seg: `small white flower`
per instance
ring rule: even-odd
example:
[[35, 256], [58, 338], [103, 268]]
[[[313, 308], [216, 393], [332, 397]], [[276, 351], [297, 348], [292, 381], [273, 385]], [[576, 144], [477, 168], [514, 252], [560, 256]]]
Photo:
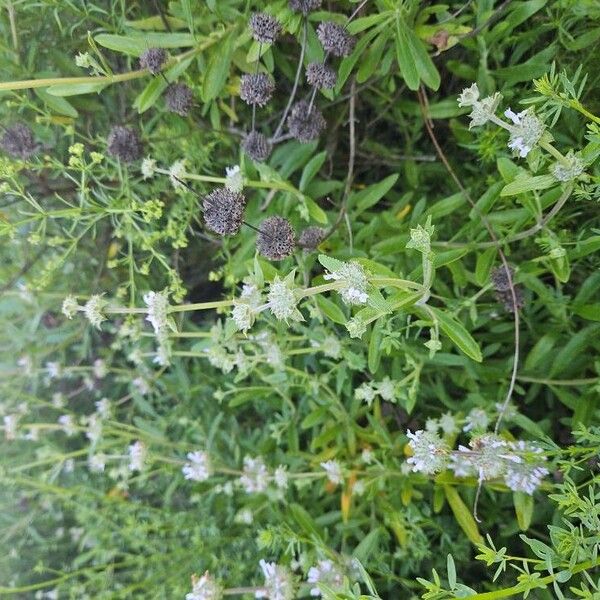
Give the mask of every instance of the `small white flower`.
[[437, 433], [438, 430], [440, 425], [439, 424], [439, 420], [432, 417], [430, 417], [426, 420], [425, 427], [426, 431], [434, 433]]
[[444, 434], [449, 436], [453, 435], [459, 431], [459, 428], [455, 417], [451, 413], [447, 412], [440, 417], [439, 423], [440, 427]]
[[483, 409], [479, 408], [472, 408], [468, 414], [465, 419], [465, 424], [463, 427], [463, 432], [476, 431], [485, 431], [489, 424], [489, 417], [487, 413]]
[[79, 305], [75, 297], [69, 294], [64, 300], [62, 304], [62, 312], [68, 319], [72, 319], [79, 309]]
[[33, 363], [31, 357], [27, 355], [24, 355], [19, 358], [17, 362], [17, 366], [18, 366], [23, 370], [24, 374], [29, 376], [33, 374]]
[[95, 359], [93, 366], [93, 372], [94, 376], [98, 379], [103, 379], [106, 375], [108, 371], [106, 364], [102, 359]]
[[520, 157], [525, 157], [540, 140], [544, 132], [544, 125], [535, 115], [530, 109], [515, 114], [509, 107], [504, 114], [514, 123], [510, 128], [510, 138], [508, 147], [515, 151]]
[[471, 121], [470, 120], [469, 128], [483, 125], [492, 119], [495, 114], [502, 97], [499, 93], [496, 93], [491, 96], [484, 98], [480, 101], [475, 102], [472, 106], [472, 111], [469, 116]]
[[464, 89], [458, 98], [458, 105], [461, 107], [470, 106], [474, 105], [478, 101], [480, 94], [477, 84], [473, 83], [470, 87]]
[[133, 385], [142, 396], [147, 395], [151, 392], [151, 388], [147, 380], [140, 376], [132, 380]]
[[147, 455], [147, 450], [146, 445], [139, 440], [132, 444], [128, 448], [129, 460], [129, 464], [128, 466], [130, 471], [142, 471], [144, 467], [144, 463]]
[[199, 451], [187, 453], [188, 462], [184, 465], [182, 469], [185, 479], [196, 481], [205, 481], [211, 476], [211, 470], [209, 458], [206, 453]]
[[19, 415], [13, 414], [4, 415], [3, 419], [4, 427], [4, 431], [5, 439], [9, 441], [15, 440], [16, 438]]
[[350, 305], [359, 304], [365, 304], [368, 299], [368, 282], [367, 275], [362, 265], [356, 262], [347, 262], [342, 264], [339, 268], [333, 272], [324, 274], [324, 280], [333, 280], [342, 282], [343, 286], [337, 290], [345, 303]]
[[111, 408], [110, 402], [107, 398], [103, 398], [95, 403], [96, 410], [100, 417], [107, 420], [110, 416]]
[[72, 416], [67, 414], [62, 415], [58, 418], [58, 422], [62, 428], [64, 433], [68, 436], [73, 436], [76, 432], [76, 426]]
[[357, 400], [364, 401], [370, 408], [377, 394], [377, 392], [375, 388], [375, 384], [368, 382], [364, 382], [354, 390], [354, 395]]
[[372, 450], [368, 448], [366, 448], [362, 450], [361, 456], [361, 460], [363, 463], [368, 465], [371, 464], [374, 458]]
[[269, 600], [292, 600], [295, 596], [295, 591], [294, 580], [291, 572], [286, 568], [275, 563], [268, 563], [262, 558], [259, 563], [264, 575], [265, 581], [263, 587], [255, 592], [255, 598], [265, 598]]
[[396, 402], [396, 382], [392, 380], [386, 376], [384, 379], [376, 384], [376, 389], [382, 400], [389, 402]]
[[223, 596], [223, 588], [207, 571], [199, 578], [193, 574], [192, 579], [192, 592], [187, 594], [186, 595], [185, 600], [221, 600]]
[[346, 322], [345, 326], [351, 338], [361, 338], [365, 333], [367, 328], [365, 323], [360, 317], [356, 316]]
[[157, 336], [163, 336], [168, 328], [168, 311], [169, 307], [168, 296], [168, 292], [165, 290], [158, 292], [150, 291], [143, 296], [143, 299], [148, 308], [146, 320], [151, 323]]
[[157, 164], [157, 160], [148, 157], [143, 160], [141, 166], [141, 171], [144, 180], [151, 178], [155, 175]]
[[183, 159], [172, 164], [169, 169], [169, 177], [174, 188], [175, 189], [180, 189], [185, 187], [180, 180], [183, 180], [186, 172], [185, 165], [186, 161]]
[[532, 444], [522, 441], [517, 441], [509, 444], [511, 450], [518, 454], [507, 461], [507, 469], [504, 477], [506, 485], [513, 491], [522, 492], [532, 495], [540, 486], [544, 477], [548, 475], [550, 471], [542, 465], [546, 460], [542, 449]]
[[54, 379], [62, 377], [63, 370], [61, 365], [57, 362], [47, 362], [45, 366], [50, 379]]
[[84, 306], [83, 310], [86, 317], [92, 326], [99, 329], [102, 322], [107, 318], [103, 315], [103, 311], [107, 303], [102, 297], [102, 295], [92, 295]]
[[280, 465], [275, 471], [273, 479], [276, 485], [280, 490], [284, 490], [288, 488], [288, 474], [285, 466]]
[[565, 161], [557, 161], [551, 168], [551, 173], [556, 180], [563, 182], [572, 181], [581, 175], [584, 171], [584, 163], [571, 149], [565, 157]]
[[252, 523], [254, 519], [254, 516], [252, 512], [249, 508], [243, 508], [236, 514], [234, 518], [234, 522], [248, 525]]
[[450, 449], [445, 441], [440, 438], [437, 434], [431, 431], [418, 430], [413, 433], [407, 430], [407, 437], [410, 439], [409, 446], [414, 454], [407, 459], [407, 463], [411, 465], [413, 472], [420, 472], [426, 475], [434, 474], [441, 471], [446, 468], [448, 461]]
[[336, 359], [340, 358], [342, 349], [342, 346], [338, 338], [331, 335], [327, 335], [320, 346], [322, 352], [327, 356], [331, 358]]
[[96, 443], [100, 439], [102, 435], [102, 423], [101, 419], [98, 414], [95, 413], [90, 415], [87, 419], [87, 429], [85, 435], [92, 443]]
[[98, 453], [90, 456], [88, 460], [88, 466], [91, 472], [104, 472], [106, 464], [106, 456], [102, 453]]
[[234, 165], [236, 166], [226, 168], [226, 176], [225, 187], [231, 191], [235, 193], [242, 193], [244, 186], [244, 179], [240, 169], [240, 165]]
[[267, 468], [262, 458], [258, 457], [253, 458], [248, 456], [245, 456], [243, 462], [243, 473], [239, 480], [240, 485], [245, 489], [246, 493], [259, 493], [263, 492], [268, 488], [269, 476]]
[[507, 455], [502, 452], [507, 449], [507, 442], [495, 434], [485, 434], [472, 439], [469, 444], [469, 448], [461, 445], [451, 458], [450, 468], [454, 471], [456, 476], [462, 477], [469, 476], [476, 476], [480, 482], [485, 480], [496, 479], [505, 473]]
[[298, 300], [293, 287], [293, 278], [287, 277], [282, 280], [276, 275], [274, 280], [270, 285], [268, 296], [268, 304], [271, 311], [277, 319], [286, 321], [290, 319], [294, 321], [301, 321], [303, 318], [297, 307]]
[[335, 485], [341, 484], [343, 481], [343, 475], [342, 471], [341, 466], [338, 461], [334, 460], [328, 460], [330, 461], [321, 462], [320, 465], [325, 471], [329, 482]]
[[339, 567], [334, 564], [331, 560], [319, 560], [316, 566], [311, 567], [308, 572], [307, 578], [307, 582], [314, 585], [310, 590], [310, 595], [314, 597], [321, 596], [321, 591], [317, 584], [322, 583], [330, 587], [335, 591], [341, 591], [343, 584], [343, 573]]
[[366, 489], [366, 485], [364, 481], [365, 480], [359, 480], [357, 481], [356, 481], [352, 489], [353, 496], [354, 495], [361, 496], [365, 493]]

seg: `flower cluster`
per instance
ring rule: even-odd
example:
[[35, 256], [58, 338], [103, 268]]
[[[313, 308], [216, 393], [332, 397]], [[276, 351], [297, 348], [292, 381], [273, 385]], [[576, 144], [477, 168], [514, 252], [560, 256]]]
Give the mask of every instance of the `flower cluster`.
[[329, 280], [333, 280], [341, 283], [338, 291], [342, 299], [345, 303], [350, 305], [357, 304], [365, 304], [368, 299], [368, 280], [366, 271], [358, 262], [339, 262], [339, 266], [336, 269], [324, 275], [324, 279]]
[[354, 395], [357, 400], [363, 401], [370, 407], [377, 396], [379, 396], [383, 401], [390, 402], [396, 402], [398, 398], [397, 390], [399, 382], [392, 380], [387, 375], [384, 379], [378, 382], [365, 382], [359, 386], [354, 391]]

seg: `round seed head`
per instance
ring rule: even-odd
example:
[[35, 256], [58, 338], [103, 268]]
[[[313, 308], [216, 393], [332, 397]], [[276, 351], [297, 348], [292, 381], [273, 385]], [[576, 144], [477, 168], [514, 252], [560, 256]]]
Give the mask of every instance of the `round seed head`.
[[220, 235], [235, 235], [239, 230], [243, 222], [243, 216], [246, 200], [243, 194], [234, 192], [226, 188], [217, 188], [205, 197], [203, 201], [204, 220], [208, 229]]
[[192, 91], [186, 84], [180, 83], [173, 83], [175, 84], [170, 84], [165, 93], [165, 101], [167, 110], [182, 116], [187, 116], [193, 105], [194, 100]]
[[141, 68], [145, 68], [153, 74], [159, 73], [167, 59], [167, 51], [161, 48], [151, 48], [146, 50], [140, 55], [139, 62]]
[[326, 233], [326, 229], [320, 227], [312, 226], [303, 230], [298, 239], [298, 245], [308, 251], [315, 250], [325, 238]]
[[299, 12], [306, 15], [311, 11], [316, 10], [320, 8], [323, 0], [289, 0], [289, 7], [292, 11]]
[[26, 159], [36, 152], [37, 146], [34, 140], [33, 134], [30, 128], [23, 124], [16, 124], [6, 128], [1, 140], [0, 145], [6, 153], [16, 158]]
[[254, 105], [263, 106], [268, 103], [272, 96], [275, 87], [272, 79], [267, 75], [263, 73], [247, 74], [242, 76], [240, 86], [240, 96], [243, 101], [250, 105]]
[[317, 138], [326, 125], [326, 122], [321, 112], [314, 106], [309, 111], [309, 104], [304, 101], [299, 101], [293, 107], [287, 122], [289, 131], [294, 138], [303, 143], [307, 143]]
[[246, 155], [255, 161], [262, 162], [266, 160], [270, 154], [271, 150], [271, 146], [266, 137], [261, 133], [253, 131], [245, 137], [242, 143], [242, 148]]
[[337, 79], [337, 75], [334, 69], [326, 65], [325, 63], [313, 62], [308, 65], [306, 69], [306, 79], [309, 84], [319, 89], [330, 89], [335, 86]]
[[113, 156], [127, 163], [132, 162], [138, 159], [142, 156], [142, 145], [139, 136], [136, 131], [128, 127], [120, 126], [114, 126], [110, 132], [107, 140], [108, 152]]
[[255, 13], [251, 16], [249, 24], [254, 38], [258, 42], [270, 44], [274, 42], [281, 33], [281, 25], [277, 19], [266, 13]]
[[260, 227], [260, 230], [257, 236], [257, 246], [259, 253], [271, 260], [281, 260], [289, 256], [293, 253], [295, 246], [295, 239], [294, 232], [288, 220], [278, 216], [273, 216], [264, 220]]
[[348, 56], [353, 50], [355, 43], [355, 38], [348, 33], [345, 28], [331, 21], [327, 21], [320, 23], [317, 29], [317, 35], [325, 51], [329, 52], [337, 57]]
[[[491, 271], [490, 278], [495, 290], [498, 292], [505, 292], [510, 290], [510, 286], [509, 279], [506, 272], [504, 265], [503, 265], [496, 268]], [[514, 274], [513, 269], [509, 267], [510, 275], [512, 280]]]

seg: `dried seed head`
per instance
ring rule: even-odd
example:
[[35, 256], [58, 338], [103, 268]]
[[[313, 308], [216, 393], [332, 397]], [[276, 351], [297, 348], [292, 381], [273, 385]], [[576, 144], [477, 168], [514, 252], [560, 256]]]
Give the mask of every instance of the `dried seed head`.
[[246, 199], [244, 195], [240, 193], [236, 193], [226, 188], [217, 188], [203, 199], [203, 203], [204, 219], [207, 227], [212, 231], [220, 235], [235, 235], [239, 230], [243, 222], [243, 216]]
[[[508, 276], [505, 268], [503, 264], [502, 266], [492, 269], [490, 276], [491, 281], [494, 287], [495, 291], [500, 292], [505, 292], [510, 290], [510, 284]], [[510, 266], [509, 268], [510, 276], [511, 280], [513, 279], [514, 271]]]
[[327, 230], [323, 228], [315, 226], [311, 226], [303, 230], [298, 239], [298, 245], [306, 250], [311, 251], [316, 249], [317, 247], [325, 238]]
[[6, 153], [16, 158], [26, 159], [36, 152], [37, 146], [34, 140], [33, 134], [30, 128], [23, 124], [16, 124], [12, 126], [7, 127], [1, 140], [0, 145]]
[[[492, 270], [490, 278], [495, 290], [497, 299], [505, 308], [508, 312], [514, 312], [515, 307], [510, 287], [510, 283], [504, 266], [502, 265]], [[524, 305], [524, 301], [522, 289], [518, 286], [514, 284], [513, 273], [513, 269], [509, 267], [510, 271], [511, 279], [513, 279], [513, 286], [515, 291], [516, 305], [517, 310], [522, 308]]]
[[159, 73], [167, 59], [167, 51], [161, 48], [151, 48], [146, 50], [140, 55], [139, 62], [141, 68], [145, 68], [153, 74]]
[[306, 79], [309, 84], [319, 89], [330, 89], [335, 86], [337, 79], [337, 75], [334, 69], [326, 65], [325, 63], [313, 62], [308, 65], [306, 69]]
[[321, 112], [314, 106], [309, 111], [309, 104], [303, 100], [294, 104], [287, 122], [289, 130], [292, 136], [302, 143], [307, 143], [317, 138], [326, 125], [326, 122]]
[[270, 44], [274, 42], [281, 33], [281, 25], [277, 19], [266, 13], [255, 13], [251, 16], [249, 24], [254, 38], [258, 42]]
[[302, 13], [306, 15], [311, 11], [316, 10], [320, 8], [323, 0], [289, 0], [289, 8], [293, 11]]
[[337, 57], [348, 56], [353, 50], [355, 43], [355, 38], [349, 34], [344, 27], [330, 21], [320, 23], [317, 29], [317, 35], [325, 51], [329, 52]]
[[295, 241], [294, 232], [288, 220], [278, 216], [273, 216], [264, 220], [260, 227], [260, 230], [257, 236], [257, 248], [262, 255], [271, 260], [281, 260], [289, 256], [293, 253], [295, 246]]
[[186, 84], [180, 83], [173, 83], [175, 84], [170, 84], [165, 93], [165, 102], [168, 111], [178, 114], [181, 116], [187, 116], [193, 105], [194, 100], [192, 91]]
[[267, 75], [263, 73], [247, 74], [242, 76], [240, 86], [240, 96], [243, 101], [250, 105], [264, 106], [271, 98], [275, 87], [272, 79]]
[[127, 163], [132, 162], [138, 159], [142, 156], [142, 145], [137, 132], [130, 128], [122, 126], [114, 126], [111, 130], [107, 139], [108, 151], [111, 155]]
[[254, 131], [248, 134], [244, 139], [242, 143], [242, 148], [246, 155], [247, 155], [252, 159], [258, 162], [262, 162], [266, 160], [270, 154], [271, 150], [271, 146], [266, 137], [261, 133]]

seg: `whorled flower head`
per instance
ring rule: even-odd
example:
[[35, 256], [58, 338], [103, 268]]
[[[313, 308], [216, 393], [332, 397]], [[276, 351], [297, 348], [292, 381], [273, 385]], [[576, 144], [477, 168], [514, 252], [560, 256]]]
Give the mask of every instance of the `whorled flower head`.
[[322, 583], [336, 591], [342, 591], [344, 575], [342, 570], [332, 561], [328, 559], [318, 561], [316, 566], [310, 568], [307, 575], [307, 583], [314, 585], [310, 590], [310, 595], [316, 597], [321, 596], [321, 591], [317, 584]]
[[133, 472], [134, 471], [142, 471], [143, 469], [147, 454], [147, 447], [143, 442], [138, 440], [132, 444], [128, 447], [129, 461], [129, 470]]
[[269, 292], [267, 297], [270, 310], [277, 319], [287, 321], [290, 319], [296, 321], [300, 321], [304, 319], [297, 308], [298, 299], [293, 284], [293, 274], [281, 280], [276, 274], [274, 281], [270, 284]]
[[476, 104], [479, 100], [480, 92], [476, 83], [473, 83], [469, 88], [465, 88], [461, 93], [458, 98], [458, 103], [459, 107], [472, 106]]
[[159, 338], [164, 336], [168, 326], [168, 311], [169, 307], [168, 294], [166, 290], [160, 292], [150, 291], [143, 296], [143, 300], [147, 306], [147, 313], [146, 320], [152, 324], [155, 333]]
[[61, 308], [62, 312], [68, 319], [72, 319], [78, 311], [80, 307], [75, 297], [69, 294], [64, 300]]
[[185, 186], [182, 182], [184, 178], [186, 171], [186, 159], [182, 159], [177, 161], [176, 161], [169, 167], [168, 172], [169, 178], [174, 189], [176, 190], [185, 188]]
[[313, 86], [319, 89], [330, 89], [334, 87], [337, 81], [337, 75], [336, 71], [325, 63], [317, 62], [311, 62], [306, 68], [306, 79], [309, 85]]
[[8, 154], [16, 158], [27, 159], [36, 152], [37, 148], [34, 138], [33, 133], [29, 127], [23, 124], [18, 123], [6, 128], [0, 142], [0, 147]]
[[238, 330], [246, 333], [252, 326], [258, 313], [258, 308], [261, 303], [261, 293], [255, 285], [248, 284], [244, 284], [240, 297], [234, 300], [234, 307], [232, 311], [232, 318]]
[[190, 87], [183, 83], [171, 83], [168, 87], [165, 93], [165, 104], [168, 111], [183, 116], [187, 116], [194, 104], [194, 97], [193, 92]]
[[362, 266], [356, 261], [342, 263], [334, 272], [324, 274], [324, 279], [339, 281], [344, 284], [337, 290], [345, 303], [350, 305], [355, 304], [363, 304], [367, 302], [368, 298], [368, 281], [366, 272]]
[[155, 175], [156, 170], [157, 166], [157, 161], [150, 157], [148, 157], [143, 159], [140, 169], [144, 180], [151, 178]]
[[264, 73], [258, 73], [254, 74], [246, 74], [241, 77], [240, 86], [240, 98], [249, 105], [257, 105], [262, 107], [269, 102], [272, 96], [275, 86], [274, 82], [270, 76]]
[[450, 449], [447, 443], [432, 431], [418, 430], [413, 433], [407, 430], [407, 437], [410, 439], [409, 446], [414, 454], [407, 459], [407, 463], [411, 465], [413, 472], [420, 472], [427, 475], [431, 475], [439, 472], [446, 468], [448, 464]]
[[158, 74], [166, 61], [168, 56], [166, 50], [162, 48], [149, 48], [142, 53], [139, 58], [140, 67], [147, 69], [153, 74]]
[[572, 181], [580, 176], [584, 171], [584, 164], [580, 157], [578, 157], [571, 149], [565, 157], [565, 161], [557, 161], [551, 168], [551, 173], [556, 180], [563, 182]]
[[83, 311], [90, 324], [99, 330], [102, 322], [106, 320], [103, 311], [107, 304], [106, 300], [103, 299], [102, 295], [92, 295], [83, 307]]
[[226, 188], [218, 188], [214, 190], [203, 199], [203, 214], [205, 223], [208, 229], [220, 235], [233, 235], [237, 234], [243, 223], [244, 210], [246, 202], [246, 198], [243, 194], [234, 192]]
[[532, 110], [528, 109], [519, 113], [514, 113], [510, 108], [505, 111], [505, 116], [511, 120], [513, 124], [510, 128], [510, 139], [508, 145], [518, 156], [525, 157], [540, 140], [544, 132], [545, 127], [542, 121], [536, 117]]
[[325, 471], [329, 482], [335, 485], [340, 485], [343, 481], [343, 474], [341, 466], [338, 461], [334, 460], [328, 460], [330, 461], [321, 462], [320, 465]]
[[546, 459], [541, 448], [523, 441], [518, 441], [509, 443], [511, 449], [515, 454], [507, 463], [506, 472], [504, 478], [507, 487], [516, 492], [522, 492], [532, 495], [540, 486], [544, 477], [548, 476], [549, 470], [543, 464]]
[[337, 57], [348, 56], [354, 48], [356, 41], [354, 37], [350, 35], [344, 27], [334, 22], [328, 21], [320, 23], [317, 28], [317, 35], [319, 40], [325, 51], [330, 53]]
[[245, 154], [257, 162], [263, 162], [269, 157], [271, 150], [271, 145], [265, 135], [256, 131], [253, 131], [246, 135], [242, 143], [242, 148]]
[[259, 493], [263, 492], [267, 489], [269, 481], [269, 476], [267, 468], [262, 458], [258, 457], [253, 458], [248, 456], [245, 456], [243, 462], [243, 473], [239, 480], [239, 482], [247, 493]]
[[345, 326], [351, 338], [361, 338], [367, 330], [367, 326], [363, 319], [359, 316], [355, 316], [346, 322]]
[[302, 231], [298, 239], [298, 246], [308, 251], [315, 250], [324, 239], [327, 233], [326, 229], [316, 226], [311, 226]]
[[294, 138], [303, 143], [308, 143], [318, 138], [320, 134], [326, 126], [326, 122], [321, 112], [314, 106], [311, 108], [308, 102], [303, 101], [299, 101], [292, 107], [287, 122], [288, 128], [290, 133]]
[[[472, 101], [472, 112], [469, 114], [470, 120], [469, 128], [483, 125], [492, 119], [495, 113], [502, 97], [499, 93], [496, 93], [491, 96], [478, 100]], [[460, 104], [462, 96], [458, 99]], [[468, 104], [462, 104], [463, 106]]]
[[295, 584], [293, 576], [289, 569], [275, 563], [268, 563], [264, 560], [260, 560], [259, 564], [262, 570], [265, 579], [264, 585], [255, 592], [255, 598], [264, 598], [270, 600], [292, 600], [295, 596]]
[[463, 428], [463, 431], [467, 432], [472, 431], [485, 431], [489, 424], [490, 420], [488, 415], [485, 410], [475, 407], [467, 414]]
[[[502, 265], [492, 270], [490, 278], [495, 290], [497, 300], [504, 305], [507, 311], [514, 312], [515, 308], [514, 301], [505, 267]], [[524, 303], [522, 289], [514, 284], [513, 269], [509, 267], [511, 277], [513, 284], [517, 309], [521, 309]]]
[[257, 235], [257, 246], [259, 253], [271, 260], [281, 260], [288, 257], [293, 253], [295, 246], [295, 238], [293, 229], [288, 220], [278, 216], [272, 216], [264, 220]]
[[280, 22], [274, 17], [266, 13], [254, 13], [251, 17], [249, 23], [253, 37], [256, 41], [269, 44], [274, 42], [279, 36], [282, 30]]
[[126, 163], [132, 162], [141, 158], [143, 149], [140, 138], [136, 131], [128, 127], [120, 126], [114, 126], [111, 130], [107, 139], [107, 149], [110, 154]]
[[223, 587], [206, 571], [200, 578], [195, 575], [192, 576], [192, 592], [185, 595], [185, 600], [222, 600], [223, 596]]
[[240, 165], [236, 165], [232, 167], [226, 167], [226, 176], [225, 187], [229, 190], [235, 193], [242, 193], [244, 186], [244, 177], [240, 169]]
[[305, 15], [312, 11], [316, 10], [320, 8], [323, 0], [289, 0], [289, 7], [292, 11], [299, 12]]
[[506, 452], [508, 445], [505, 440], [494, 434], [487, 433], [473, 438], [469, 443], [469, 447], [459, 446], [458, 451], [453, 454], [449, 468], [454, 471], [457, 477], [475, 476], [480, 481], [499, 478], [503, 475], [506, 469]]
[[188, 462], [183, 465], [182, 469], [185, 479], [196, 481], [204, 481], [208, 479], [212, 472], [208, 455], [204, 452], [198, 451], [187, 453]]

